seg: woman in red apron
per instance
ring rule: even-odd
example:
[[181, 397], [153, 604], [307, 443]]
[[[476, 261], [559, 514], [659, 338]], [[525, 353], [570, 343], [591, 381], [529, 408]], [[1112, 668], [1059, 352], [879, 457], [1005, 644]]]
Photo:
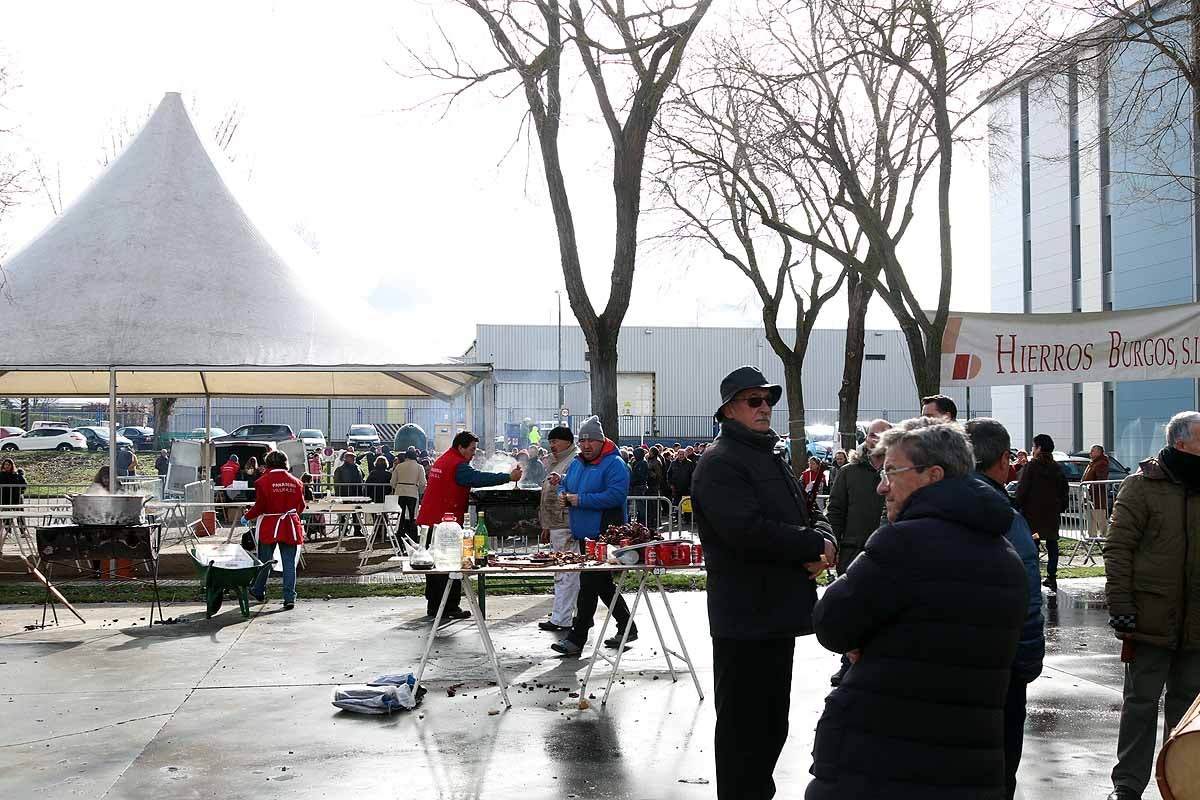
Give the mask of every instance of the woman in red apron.
[[[286, 611], [294, 608], [296, 579], [296, 561], [297, 547], [304, 542], [300, 515], [305, 507], [303, 483], [288, 472], [288, 461], [285, 453], [274, 451], [267, 455], [264, 461], [268, 471], [255, 482], [254, 504], [244, 515], [249, 520], [257, 520], [258, 556], [264, 563], [271, 560], [278, 545], [283, 573], [283, 606]], [[258, 602], [265, 602], [265, 590], [270, 571], [264, 568], [249, 592]]]

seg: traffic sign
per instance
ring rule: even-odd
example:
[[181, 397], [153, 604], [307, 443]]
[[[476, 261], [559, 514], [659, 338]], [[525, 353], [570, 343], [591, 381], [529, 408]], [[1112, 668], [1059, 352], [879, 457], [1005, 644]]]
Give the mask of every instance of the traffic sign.
[[565, 418], [569, 417], [570, 413], [569, 408], [564, 406], [560, 410], [560, 417]]

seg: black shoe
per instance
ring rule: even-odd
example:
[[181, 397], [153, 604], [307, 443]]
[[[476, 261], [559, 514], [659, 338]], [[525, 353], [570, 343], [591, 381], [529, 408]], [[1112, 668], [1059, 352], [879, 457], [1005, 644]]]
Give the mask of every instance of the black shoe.
[[1117, 787], [1108, 795], [1107, 800], [1141, 800], [1141, 796], [1130, 789], [1123, 787]]
[[537, 624], [540, 630], [552, 632], [558, 632], [570, 630], [572, 626], [566, 625], [558, 625], [548, 621], [544, 621]]
[[448, 610], [443, 614], [443, 619], [454, 620], [467, 619], [471, 617], [471, 613], [468, 609], [461, 609]]
[[[614, 649], [621, 646], [622, 632], [618, 631], [617, 634], [604, 641], [604, 645], [609, 648]], [[636, 627], [630, 631], [628, 636], [625, 641], [626, 645], [638, 640], [638, 633]]]
[[289, 601], [283, 603], [283, 610], [293, 610], [295, 606], [294, 602]]

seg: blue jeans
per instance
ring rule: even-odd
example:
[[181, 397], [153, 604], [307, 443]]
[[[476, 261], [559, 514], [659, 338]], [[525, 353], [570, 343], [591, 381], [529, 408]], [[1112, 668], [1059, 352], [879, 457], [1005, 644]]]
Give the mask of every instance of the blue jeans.
[[[258, 558], [265, 563], [271, 560], [274, 556], [277, 545], [282, 563], [283, 597], [283, 602], [294, 602], [296, 598], [296, 555], [297, 545], [280, 542], [268, 544], [259, 542], [258, 547]], [[260, 597], [265, 596], [265, 592], [267, 581], [272, 570], [265, 567], [259, 574], [251, 590], [252, 594]]]

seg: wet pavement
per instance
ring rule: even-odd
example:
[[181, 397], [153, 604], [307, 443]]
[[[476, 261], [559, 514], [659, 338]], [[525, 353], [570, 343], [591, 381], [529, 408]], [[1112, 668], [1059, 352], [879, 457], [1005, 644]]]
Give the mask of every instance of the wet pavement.
[[[608, 705], [579, 710], [575, 692], [587, 662], [556, 657], [548, 648], [556, 636], [536, 629], [550, 609], [550, 597], [490, 597], [489, 617], [499, 656], [511, 681], [512, 708], [505, 711], [472, 623], [455, 622], [443, 629], [427, 671], [428, 696], [418, 711], [368, 718], [338, 711], [329, 704], [334, 687], [361, 684], [377, 675], [416, 670], [427, 625], [421, 598], [304, 599], [291, 613], [271, 602], [245, 622], [234, 608], [206, 622], [199, 606], [177, 604], [166, 612], [191, 621], [147, 629], [144, 606], [83, 606], [86, 623], [26, 632], [22, 627], [40, 620], [40, 608], [0, 606], [0, 798], [198, 798], [239, 796], [305, 798], [714, 798], [711, 744], [713, 725], [711, 653], [702, 593], [677, 593], [671, 599], [707, 697], [701, 702], [686, 673], [672, 683], [647, 618], [640, 626], [642, 639], [624, 656], [628, 674], [615, 685]], [[1044, 675], [1032, 685], [1019, 797], [1090, 800], [1107, 796], [1120, 702], [1121, 671], [1116, 640], [1108, 633], [1097, 580], [1064, 581], [1056, 603], [1048, 607], [1048, 658]], [[803, 797], [814, 726], [838, 660], [808, 636], [797, 643], [790, 737], [775, 775], [781, 799]], [[604, 683], [594, 678], [588, 690], [600, 696]], [[445, 689], [463, 683], [452, 698]]]

